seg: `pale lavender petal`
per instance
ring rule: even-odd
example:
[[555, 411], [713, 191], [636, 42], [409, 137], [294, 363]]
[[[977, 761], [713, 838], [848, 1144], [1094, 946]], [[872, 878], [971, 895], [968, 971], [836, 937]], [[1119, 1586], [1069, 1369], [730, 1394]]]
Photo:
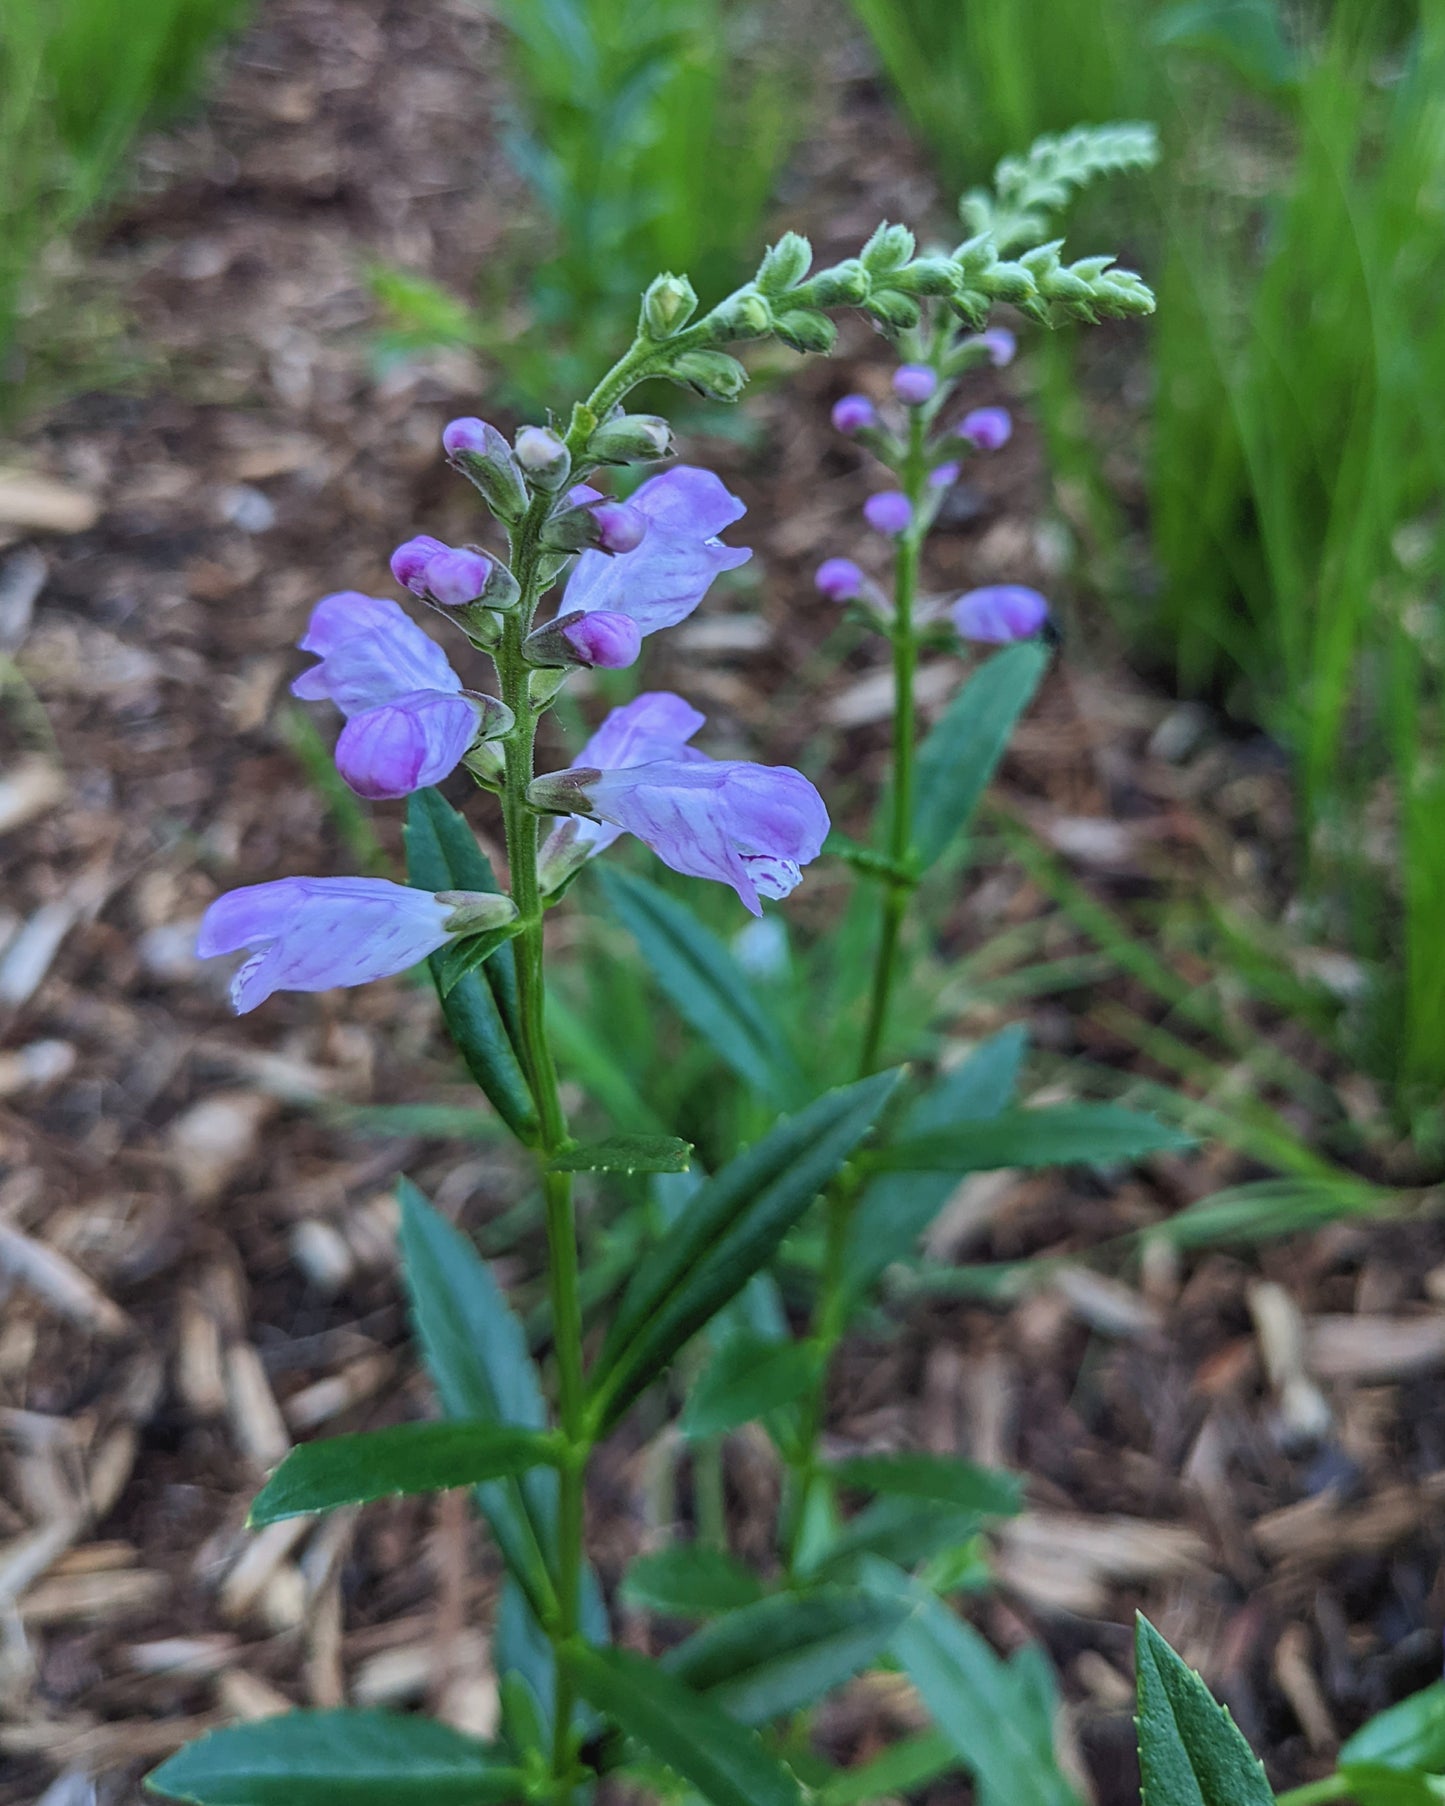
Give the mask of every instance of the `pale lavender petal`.
[[330, 699], [348, 716], [420, 690], [457, 693], [462, 685], [441, 648], [421, 631], [395, 602], [347, 591], [323, 599], [314, 609], [300, 648], [320, 654], [320, 662], [293, 681], [292, 693], [307, 699]]
[[[644, 692], [628, 703], [610, 712], [573, 762], [572, 769], [616, 770], [664, 760], [705, 760], [705, 756], [686, 744], [705, 723], [705, 717], [674, 692]], [[571, 828], [569, 843], [585, 850], [588, 858], [608, 849], [623, 834], [623, 828], [588, 817], [577, 817], [553, 830], [542, 854], [561, 852], [559, 838]]]
[[608, 669], [624, 669], [635, 663], [641, 651], [641, 634], [637, 624], [631, 617], [610, 611], [587, 612], [563, 632], [562, 636], [577, 659], [587, 666]]
[[1007, 409], [993, 406], [976, 409], [965, 415], [959, 427], [960, 434], [986, 451], [997, 450], [1007, 443], [1012, 433], [1012, 421]]
[[337, 740], [334, 760], [343, 778], [356, 793], [371, 800], [403, 797], [424, 786], [439, 783], [457, 767], [476, 737], [480, 714], [476, 703], [466, 696], [435, 691], [418, 691], [356, 714], [347, 723]]
[[854, 561], [841, 557], [826, 559], [815, 572], [815, 588], [828, 600], [836, 602], [851, 600], [861, 593], [865, 580], [864, 572]]
[[613, 555], [591, 549], [581, 554], [565, 588], [563, 610], [608, 611], [630, 615], [644, 634], [678, 623], [694, 610], [717, 575], [747, 562], [752, 552], [723, 545], [716, 535], [746, 511], [712, 472], [681, 466], [653, 477], [638, 489], [628, 503], [646, 520], [646, 536], [634, 551]]
[[926, 364], [911, 363], [900, 366], [895, 372], [892, 379], [893, 390], [898, 399], [909, 406], [917, 406], [927, 402], [936, 392], [938, 381], [937, 373]]
[[1031, 637], [1040, 631], [1049, 618], [1050, 610], [1046, 598], [1036, 590], [1022, 585], [994, 585], [966, 592], [947, 610], [960, 636], [968, 640], [988, 644], [1004, 644]]
[[869, 496], [865, 502], [863, 512], [868, 525], [878, 532], [892, 536], [906, 532], [912, 521], [912, 507], [906, 495], [899, 491], [886, 491]]
[[455, 906], [441, 903], [433, 894], [380, 879], [298, 877], [242, 888], [218, 897], [202, 920], [196, 951], [202, 959], [246, 950], [250, 955], [231, 980], [231, 998], [237, 1013], [246, 1013], [278, 990], [314, 991], [365, 983], [406, 970], [443, 945], [449, 937], [444, 925]]

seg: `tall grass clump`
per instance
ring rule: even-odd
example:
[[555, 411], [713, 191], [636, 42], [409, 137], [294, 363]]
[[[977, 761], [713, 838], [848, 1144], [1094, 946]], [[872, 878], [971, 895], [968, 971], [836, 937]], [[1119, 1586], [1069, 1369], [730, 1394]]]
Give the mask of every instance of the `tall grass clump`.
[[70, 231], [108, 195], [118, 178], [128, 147], [142, 126], [167, 115], [193, 91], [207, 50], [221, 33], [239, 23], [247, 0], [150, 0], [138, 7], [116, 5], [114, 0], [0, 0], [0, 363], [13, 363], [26, 309], [33, 304], [36, 270], [47, 247]]

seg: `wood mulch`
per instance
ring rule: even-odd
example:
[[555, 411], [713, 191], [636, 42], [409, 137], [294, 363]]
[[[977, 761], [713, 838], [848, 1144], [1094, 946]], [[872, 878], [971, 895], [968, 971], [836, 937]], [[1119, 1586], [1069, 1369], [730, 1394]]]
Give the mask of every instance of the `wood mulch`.
[[[396, 1280], [392, 1180], [404, 1168], [525, 1287], [536, 1275], [535, 1226], [508, 1238], [525, 1179], [502, 1146], [362, 1123], [357, 1107], [472, 1101], [440, 1039], [429, 993], [402, 981], [228, 1016], [220, 974], [193, 961], [194, 923], [219, 889], [292, 873], [357, 869], [300, 757], [286, 691], [306, 610], [326, 590], [388, 586], [384, 556], [410, 530], [467, 537], [466, 501], [437, 456], [442, 422], [485, 406], [485, 374], [457, 354], [378, 377], [362, 262], [379, 254], [464, 289], [526, 202], [500, 150], [496, 28], [468, 0], [267, 0], [204, 116], [146, 146], [140, 187], [94, 252], [95, 277], [128, 297], [159, 367], [136, 394], [83, 396], [32, 425], [0, 478], [0, 649], [4, 679], [0, 965], [0, 1806], [139, 1801], [139, 1774], [205, 1726], [307, 1703], [421, 1704], [483, 1732], [497, 1711], [486, 1637], [497, 1563], [459, 1495], [245, 1532], [248, 1498], [292, 1441], [428, 1412]], [[975, 1610], [1000, 1648], [1039, 1635], [1061, 1666], [1070, 1754], [1102, 1803], [1133, 1801], [1129, 1620], [1140, 1605], [1229, 1702], [1282, 1786], [1325, 1772], [1341, 1735], [1439, 1670], [1445, 1445], [1445, 1231], [1426, 1216], [1135, 1263], [1066, 1263], [1050, 1283], [1004, 1305], [914, 1297], [894, 1338], [859, 1338], [839, 1363], [832, 1430], [840, 1443], [958, 1450], [1026, 1473], [1030, 1510], [996, 1538], [998, 1586]], [[758, 387], [748, 442], [693, 441], [750, 503], [741, 537], [759, 550], [743, 581], [652, 654], [646, 680], [676, 683], [709, 710], [711, 745], [831, 769], [845, 815], [879, 765], [887, 703], [878, 648], [839, 645], [809, 577], [820, 556], [860, 546], [857, 510], [873, 478], [826, 426], [831, 399], [882, 377], [866, 331], [849, 329], [843, 358]], [[1277, 759], [1131, 679], [1088, 613], [1073, 619], [1058, 671], [1018, 739], [1000, 796], [1099, 898], [1121, 904], [1209, 885], [1276, 912], [1289, 806]], [[937, 1263], [1080, 1253], [1263, 1169], [1217, 1146], [1106, 1182], [1079, 1172], [985, 1175], [959, 1189], [930, 1244]], [[885, 214], [923, 218], [938, 202], [855, 49], [843, 51], [783, 212], [841, 254]], [[1068, 538], [1028, 426], [954, 501], [933, 570], [940, 587], [1003, 577], [1057, 584]], [[959, 990], [954, 1042], [1022, 1016], [1046, 1058], [1165, 1078], [1120, 1027], [1120, 1008], [1157, 1022], [1163, 1006], [1119, 974], [1007, 1005], [985, 984]], [[1007, 860], [962, 889], [950, 930], [962, 955], [1019, 928], [1039, 961], [1088, 951], [1074, 926]], [[605, 1580], [658, 1535], [654, 1455], [633, 1429], [601, 1465], [591, 1532]], [[823, 1724], [838, 1754], [864, 1755], [917, 1718], [909, 1690], [892, 1681], [851, 1687]], [[776, 1476], [746, 1436], [729, 1450], [729, 1500], [738, 1547], [765, 1548]], [[1375, 1101], [1283, 1026], [1240, 1004], [1246, 1033], [1314, 1068], [1367, 1124]], [[951, 661], [924, 676], [931, 710], [957, 680]], [[1277, 1099], [1302, 1135], [1315, 1117]], [[395, 811], [375, 827], [394, 855]]]

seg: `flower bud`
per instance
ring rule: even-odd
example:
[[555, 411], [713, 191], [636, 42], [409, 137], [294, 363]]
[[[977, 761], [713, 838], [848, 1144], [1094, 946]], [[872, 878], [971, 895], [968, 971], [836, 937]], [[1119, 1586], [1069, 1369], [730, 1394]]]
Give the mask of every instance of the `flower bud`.
[[837, 327], [825, 314], [811, 309], [794, 309], [777, 315], [774, 324], [775, 335], [788, 347], [802, 354], [829, 355], [837, 339]]
[[906, 496], [901, 491], [885, 491], [869, 497], [864, 506], [864, 517], [870, 527], [881, 533], [895, 537], [907, 531], [912, 521], [912, 507]]
[[886, 328], [891, 331], [911, 330], [919, 325], [921, 313], [918, 303], [908, 296], [894, 290], [874, 288], [865, 304], [866, 310]]
[[723, 401], [735, 401], [747, 382], [747, 372], [738, 360], [725, 353], [709, 350], [697, 350], [682, 353], [661, 373], [691, 388], [705, 398]]
[[445, 608], [459, 608], [476, 601], [484, 594], [493, 569], [493, 561], [483, 554], [465, 549], [444, 550], [431, 558], [426, 566], [424, 576], [425, 594]]
[[755, 289], [742, 291], [735, 299], [732, 306], [717, 322], [719, 338], [725, 340], [764, 337], [774, 329], [773, 314], [765, 297]]
[[871, 287], [871, 278], [860, 260], [850, 259], [817, 274], [808, 285], [810, 295], [820, 306], [860, 305], [867, 298]]
[[897, 286], [909, 294], [936, 297], [949, 297], [960, 287], [961, 277], [958, 267], [951, 259], [943, 257], [923, 257], [912, 260], [907, 269], [896, 272]]
[[957, 481], [961, 472], [961, 464], [957, 461], [948, 461], [939, 465], [930, 472], [927, 480], [930, 487], [937, 489], [947, 489]]
[[620, 414], [599, 424], [588, 440], [585, 455], [589, 462], [621, 464], [656, 461], [666, 457], [672, 452], [672, 434], [668, 422], [659, 416]]
[[1050, 614], [1048, 602], [1039, 592], [1025, 586], [1005, 584], [990, 586], [965, 593], [947, 611], [961, 637], [974, 642], [988, 644], [1006, 644], [1035, 635], [1046, 625]]
[[914, 256], [916, 241], [914, 235], [906, 226], [884, 222], [875, 231], [860, 252], [860, 261], [871, 274], [889, 273], [902, 267]]
[[932, 398], [938, 386], [937, 373], [927, 364], [911, 363], [900, 366], [893, 376], [892, 385], [894, 393], [900, 401], [910, 406], [921, 406]]
[[853, 393], [844, 396], [834, 405], [831, 414], [831, 423], [836, 431], [849, 436], [875, 425], [877, 421], [876, 411], [871, 401], [864, 395]]
[[823, 561], [815, 575], [815, 588], [829, 601], [842, 602], [854, 599], [861, 593], [865, 579], [861, 568], [851, 560], [839, 556]]
[[513, 523], [525, 510], [528, 503], [527, 491], [513, 453], [502, 434], [493, 426], [475, 417], [464, 417], [451, 421], [443, 431], [443, 446], [452, 464], [478, 488], [491, 511], [500, 520]]
[[518, 911], [511, 897], [499, 892], [473, 892], [457, 890], [435, 893], [437, 902], [450, 907], [451, 912], [442, 924], [449, 935], [467, 935], [490, 931], [508, 924], [516, 918]]
[[567, 504], [551, 516], [542, 530], [542, 544], [558, 550], [573, 551], [595, 548], [610, 554], [623, 554], [636, 550], [645, 536], [648, 522], [645, 515], [633, 505], [607, 499], [585, 484], [568, 491]]
[[570, 467], [570, 458], [563, 440], [549, 428], [532, 425], [519, 428], [515, 441], [516, 458], [526, 481], [531, 487], [548, 492], [555, 492], [566, 482]]
[[600, 781], [603, 774], [597, 767], [574, 767], [537, 777], [528, 785], [527, 800], [535, 808], [543, 812], [561, 814], [590, 814], [594, 811], [586, 793], [589, 786]]
[[985, 407], [971, 411], [965, 416], [959, 427], [959, 434], [985, 451], [997, 450], [1007, 443], [1012, 434], [1012, 422], [1008, 411], [1000, 407]]
[[992, 327], [978, 335], [976, 342], [987, 350], [990, 363], [996, 368], [1006, 367], [1016, 355], [1017, 343], [1015, 334], [1006, 327]]
[[397, 547], [390, 557], [390, 569], [397, 582], [417, 596], [425, 595], [425, 572], [430, 560], [450, 550], [444, 543], [430, 535], [417, 535]]
[[757, 272], [756, 279], [757, 285], [765, 294], [774, 295], [793, 287], [805, 277], [812, 261], [812, 249], [809, 240], [795, 232], [790, 231], [783, 234], [776, 245], [767, 250]]
[[657, 276], [645, 292], [642, 303], [642, 327], [649, 337], [660, 340], [668, 338], [684, 326], [697, 307], [698, 301], [696, 293], [687, 277], [668, 273]]
[[573, 610], [536, 630], [523, 642], [523, 654], [529, 663], [540, 666], [580, 666], [588, 668], [623, 669], [635, 663], [641, 651], [641, 630], [632, 617], [618, 612]]

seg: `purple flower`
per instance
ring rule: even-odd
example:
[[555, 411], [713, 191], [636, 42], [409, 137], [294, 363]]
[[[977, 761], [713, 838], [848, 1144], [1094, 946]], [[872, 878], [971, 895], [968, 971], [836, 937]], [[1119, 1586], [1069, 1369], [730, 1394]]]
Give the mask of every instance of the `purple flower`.
[[1006, 367], [1013, 360], [1017, 349], [1017, 341], [1013, 332], [1005, 327], [993, 327], [968, 339], [965, 343], [986, 348], [990, 363], [996, 368]]
[[443, 447], [449, 457], [464, 455], [489, 456], [500, 436], [495, 429], [477, 417], [462, 417], [453, 420], [444, 428], [442, 436]]
[[607, 611], [630, 615], [643, 635], [677, 624], [695, 609], [715, 577], [748, 561], [750, 550], [725, 546], [716, 535], [743, 515], [745, 508], [712, 472], [681, 465], [651, 478], [639, 487], [629, 504], [646, 522], [646, 536], [636, 550], [613, 557], [595, 549], [582, 552], [565, 589], [562, 610]]
[[208, 958], [245, 951], [249, 955], [231, 980], [230, 995], [237, 1014], [249, 1012], [278, 990], [313, 991], [360, 984], [406, 970], [443, 945], [450, 936], [446, 925], [456, 911], [456, 901], [379, 879], [293, 877], [230, 891], [212, 903], [201, 922], [197, 944], [197, 957]]
[[830, 826], [827, 810], [816, 788], [796, 769], [691, 757], [604, 771], [582, 789], [593, 812], [601, 819], [636, 835], [673, 870], [729, 884], [752, 914], [761, 914], [760, 896], [786, 898], [801, 880], [801, 867], [818, 855]]
[[432, 559], [451, 550], [444, 543], [430, 535], [416, 535], [397, 547], [390, 557], [390, 569], [397, 582], [414, 594], [421, 595], [425, 593], [425, 570]]
[[860, 594], [865, 580], [863, 571], [856, 563], [846, 558], [836, 557], [823, 561], [815, 575], [815, 588], [828, 600], [838, 602], [849, 601]]
[[598, 530], [598, 547], [605, 553], [623, 555], [635, 551], [642, 542], [647, 532], [647, 518], [636, 506], [614, 501], [602, 501], [590, 509]]
[[320, 662], [293, 681], [292, 693], [307, 699], [331, 699], [348, 719], [336, 746], [337, 769], [358, 794], [374, 798], [402, 796], [419, 787], [441, 781], [459, 763], [478, 733], [481, 712], [477, 703], [461, 694], [461, 682], [440, 648], [393, 602], [343, 591], [316, 604], [301, 649], [321, 653]]
[[928, 482], [931, 488], [942, 489], [950, 487], [956, 482], [961, 472], [961, 464], [956, 461], [950, 461], [936, 467], [928, 476]]
[[572, 610], [528, 634], [522, 650], [529, 663], [543, 667], [562, 668], [575, 666], [623, 669], [635, 663], [641, 651], [641, 632], [632, 617], [604, 609], [588, 613]]
[[479, 705], [467, 696], [430, 690], [410, 693], [357, 714], [348, 721], [337, 740], [334, 762], [348, 785], [361, 796], [374, 800], [404, 797], [419, 788], [438, 783], [457, 767], [476, 738], [480, 717]]
[[930, 400], [936, 391], [938, 380], [936, 372], [926, 364], [911, 363], [899, 366], [892, 379], [893, 391], [899, 400], [909, 406], [919, 406]]
[[341, 592], [323, 598], [315, 607], [299, 647], [319, 655], [320, 663], [298, 676], [291, 686], [294, 694], [307, 700], [330, 699], [347, 716], [423, 689], [458, 694], [462, 683], [439, 646], [423, 633], [394, 601], [369, 597], [357, 592]]
[[1050, 612], [1047, 600], [1034, 589], [1019, 585], [994, 585], [967, 592], [949, 607], [948, 613], [961, 637], [967, 640], [988, 644], [1005, 644], [1036, 635], [1048, 620]]
[[836, 431], [849, 436], [874, 425], [877, 419], [876, 411], [871, 401], [865, 396], [856, 393], [844, 396], [835, 404], [831, 412], [831, 422]]
[[965, 416], [959, 428], [959, 433], [985, 451], [998, 450], [1010, 439], [1012, 431], [1012, 422], [1008, 411], [1001, 407], [984, 407], [972, 411]]
[[868, 525], [878, 532], [895, 536], [906, 532], [912, 521], [912, 508], [906, 496], [900, 491], [886, 491], [868, 497], [863, 512]]
[[493, 570], [493, 561], [481, 553], [465, 549], [446, 549], [432, 557], [425, 566], [424, 577], [425, 592], [436, 602], [445, 607], [463, 607], [483, 597]]

